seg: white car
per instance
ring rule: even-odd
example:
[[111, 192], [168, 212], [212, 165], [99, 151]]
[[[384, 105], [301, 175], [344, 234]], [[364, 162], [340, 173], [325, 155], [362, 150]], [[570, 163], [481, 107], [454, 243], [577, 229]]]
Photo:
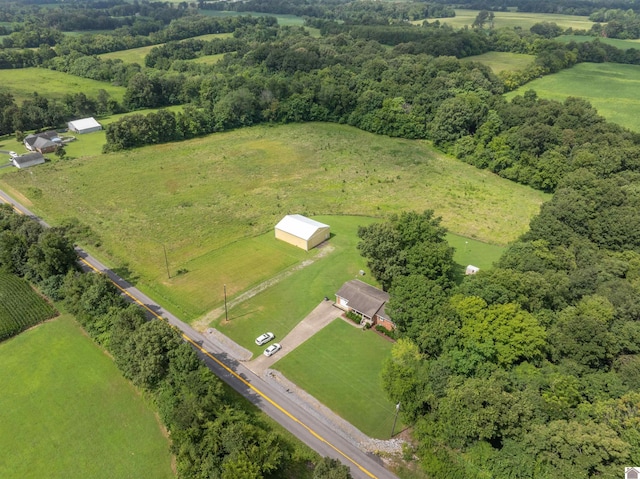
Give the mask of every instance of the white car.
[[255, 341], [256, 345], [263, 345], [275, 338], [274, 334], [270, 332], [268, 332], [259, 336]]
[[274, 343], [274, 344], [265, 349], [264, 354], [265, 356], [269, 357], [271, 356], [281, 349], [281, 345], [278, 343]]

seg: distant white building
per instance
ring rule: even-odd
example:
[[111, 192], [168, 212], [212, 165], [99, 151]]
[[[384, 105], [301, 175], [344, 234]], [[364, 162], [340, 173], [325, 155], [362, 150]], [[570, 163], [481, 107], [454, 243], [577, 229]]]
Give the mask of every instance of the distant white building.
[[78, 134], [82, 134], [102, 130], [102, 125], [96, 121], [94, 117], [91, 117], [72, 121], [68, 123], [68, 129]]
[[468, 275], [472, 275], [477, 273], [478, 271], [479, 273], [480, 268], [477, 267], [472, 265], [468, 265], [466, 268], [465, 274]]
[[275, 235], [276, 239], [282, 240], [308, 251], [329, 238], [330, 236], [330, 226], [311, 219], [301, 215], [287, 215], [275, 226]]

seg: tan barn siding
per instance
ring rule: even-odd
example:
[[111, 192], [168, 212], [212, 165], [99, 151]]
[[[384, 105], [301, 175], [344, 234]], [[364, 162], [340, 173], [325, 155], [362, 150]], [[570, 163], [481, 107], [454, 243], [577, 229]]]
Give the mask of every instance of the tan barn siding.
[[276, 228], [275, 233], [275, 238], [281, 240], [298, 247], [307, 251], [309, 250], [307, 243], [307, 241], [303, 239], [281, 230], [277, 229]]
[[308, 251], [329, 238], [330, 234], [330, 228], [321, 228], [307, 241], [308, 245]]

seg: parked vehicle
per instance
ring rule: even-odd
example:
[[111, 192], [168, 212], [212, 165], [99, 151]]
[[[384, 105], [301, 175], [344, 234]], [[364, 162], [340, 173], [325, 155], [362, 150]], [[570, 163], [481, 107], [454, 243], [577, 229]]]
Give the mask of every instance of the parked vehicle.
[[264, 354], [265, 356], [269, 357], [271, 356], [281, 349], [281, 345], [278, 343], [274, 343], [274, 344], [265, 349]]
[[257, 338], [256, 337], [255, 343], [258, 345], [262, 345], [267, 343], [273, 339], [275, 337], [273, 333], [269, 332], [268, 332], [261, 335]]

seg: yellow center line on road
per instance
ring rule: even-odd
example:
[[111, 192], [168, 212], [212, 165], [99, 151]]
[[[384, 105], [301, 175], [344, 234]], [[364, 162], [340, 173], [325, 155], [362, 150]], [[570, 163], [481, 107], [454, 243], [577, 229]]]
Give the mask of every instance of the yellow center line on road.
[[[349, 456], [317, 433], [310, 427], [295, 417], [273, 400], [234, 371], [208, 351], [203, 348], [187, 335], [181, 332], [182, 337], [191, 344], [246, 386], [265, 400], [293, 421], [299, 424], [320, 441], [327, 445], [339, 454], [352, 463], [360, 470], [372, 479], [378, 479], [377, 477]], [[124, 294], [137, 304], [141, 306], [157, 318], [168, 322], [168, 320], [154, 311], [115, 282], [107, 275], [113, 284]], [[79, 257], [78, 259], [88, 267], [97, 273], [104, 274], [94, 266], [84, 259]], [[24, 214], [12, 203], [7, 201], [0, 196], [0, 200], [12, 206], [19, 214]]]
[[[254, 386], [242, 377], [184, 333], [181, 332], [182, 337], [188, 342], [208, 357], [214, 361], [221, 367], [250, 389], [272, 405], [281, 412], [293, 421], [299, 424], [320, 441], [323, 442], [352, 463], [368, 476], [373, 479], [377, 479], [377, 477], [353, 459], [317, 433], [311, 428], [291, 414], [281, 406], [260, 390]], [[166, 321], [168, 320], [154, 311], [140, 301], [126, 290], [112, 280], [112, 283], [121, 291], [135, 302], [143, 307], [157, 318]], [[102, 274], [98, 269], [82, 258], [78, 259], [93, 270]]]
[[208, 357], [214, 361], [246, 386], [268, 402], [289, 418], [303, 427], [316, 438], [330, 447], [356, 466], [369, 477], [373, 479], [377, 479], [377, 476], [374, 475], [349, 456], [325, 439], [304, 423], [295, 417], [265, 394], [243, 378], [230, 368], [186, 335], [182, 333], [183, 338], [190, 343]]

